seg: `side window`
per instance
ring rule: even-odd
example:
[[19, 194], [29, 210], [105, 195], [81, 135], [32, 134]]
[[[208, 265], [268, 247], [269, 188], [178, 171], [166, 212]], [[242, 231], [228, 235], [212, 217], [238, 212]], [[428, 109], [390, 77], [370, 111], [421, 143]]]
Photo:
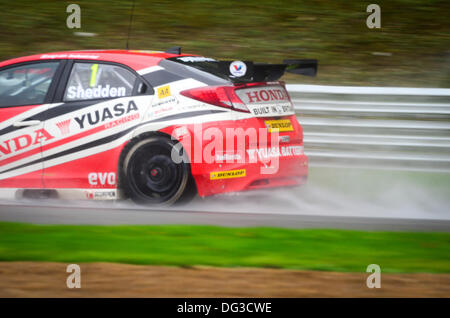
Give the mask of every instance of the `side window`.
[[43, 104], [51, 83], [60, 62], [49, 62], [47, 63], [39, 63], [29, 64], [13, 67], [0, 71], [0, 107]]
[[120, 97], [131, 96], [137, 78], [132, 72], [120, 66], [97, 63], [74, 63], [69, 79], [64, 95], [64, 101], [88, 100], [93, 99], [116, 98]]

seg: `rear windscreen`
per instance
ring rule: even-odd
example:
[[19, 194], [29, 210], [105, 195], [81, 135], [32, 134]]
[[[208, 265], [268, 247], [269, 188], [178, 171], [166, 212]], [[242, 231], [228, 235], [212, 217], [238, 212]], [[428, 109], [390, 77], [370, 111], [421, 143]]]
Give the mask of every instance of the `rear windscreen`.
[[217, 61], [211, 58], [195, 57], [177, 57], [163, 60], [158, 64], [170, 72], [176, 74], [184, 78], [192, 78], [207, 84], [210, 85], [225, 85], [231, 83], [227, 75], [219, 71], [219, 67]]

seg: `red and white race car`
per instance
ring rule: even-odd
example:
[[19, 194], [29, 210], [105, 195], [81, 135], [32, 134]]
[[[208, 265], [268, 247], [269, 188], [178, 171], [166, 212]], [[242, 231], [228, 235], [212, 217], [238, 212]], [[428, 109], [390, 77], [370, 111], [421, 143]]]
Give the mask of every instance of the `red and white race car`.
[[169, 204], [192, 197], [195, 193], [205, 196], [232, 191], [303, 184], [307, 177], [307, 159], [303, 151], [302, 129], [296, 118], [292, 104], [283, 82], [277, 81], [286, 70], [297, 74], [314, 75], [317, 68], [316, 60], [288, 60], [281, 64], [261, 64], [244, 61], [219, 61], [205, 57], [183, 54], [178, 47], [165, 52], [120, 50], [77, 51], [41, 54], [0, 62], [0, 197], [41, 196], [81, 199], [116, 199], [128, 197], [137, 202], [148, 204]]

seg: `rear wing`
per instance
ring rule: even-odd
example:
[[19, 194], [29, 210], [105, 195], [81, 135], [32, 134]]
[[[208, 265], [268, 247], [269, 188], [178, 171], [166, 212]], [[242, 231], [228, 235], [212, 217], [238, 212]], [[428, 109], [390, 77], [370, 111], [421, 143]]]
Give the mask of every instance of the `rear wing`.
[[[275, 81], [282, 77], [285, 72], [308, 76], [316, 76], [317, 73], [318, 61], [310, 59], [301, 59], [297, 60], [284, 60], [282, 64], [255, 63], [250, 61], [239, 62], [241, 61], [218, 61], [220, 72], [226, 75], [233, 82], [254, 82]], [[232, 68], [234, 67], [233, 63], [241, 63], [245, 64], [246, 70], [245, 74], [239, 76], [232, 72]]]
[[287, 72], [297, 74], [308, 76], [316, 76], [317, 72], [318, 65], [318, 61], [314, 59], [301, 59], [295, 60], [291, 59], [287, 59], [282, 62], [286, 65], [287, 65], [286, 70]]
[[282, 77], [286, 72], [300, 75], [311, 76], [317, 76], [318, 61], [314, 59], [288, 59], [279, 64], [257, 63], [250, 61], [220, 61], [209, 58], [196, 56], [184, 56], [182, 57], [168, 58], [171, 60], [194, 67], [203, 71], [208, 72], [227, 79], [235, 83], [258, 82], [275, 81]]

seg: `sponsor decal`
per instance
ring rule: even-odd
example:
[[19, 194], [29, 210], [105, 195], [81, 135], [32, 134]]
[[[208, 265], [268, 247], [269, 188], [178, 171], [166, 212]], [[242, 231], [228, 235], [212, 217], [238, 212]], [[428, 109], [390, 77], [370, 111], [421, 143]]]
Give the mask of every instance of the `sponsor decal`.
[[290, 106], [272, 105], [274, 106], [268, 106], [252, 107], [250, 108], [253, 115], [258, 116], [262, 116], [267, 115], [265, 116], [281, 115], [289, 113], [292, 111], [292, 107]]
[[69, 119], [56, 123], [57, 127], [59, 128], [62, 135], [66, 135], [70, 133], [70, 125], [71, 119]]
[[237, 170], [231, 170], [227, 171], [211, 172], [210, 175], [210, 180], [227, 179], [232, 178], [236, 178], [245, 177], [246, 175], [246, 169], [241, 169]]
[[113, 172], [93, 172], [88, 174], [88, 178], [89, 184], [94, 186], [101, 185], [115, 185], [116, 183], [116, 174]]
[[230, 62], [229, 70], [231, 75], [235, 76], [236, 77], [241, 77], [245, 75], [247, 70], [247, 67], [245, 63], [241, 61], [235, 61], [231, 63]]
[[237, 153], [222, 153], [220, 154], [216, 154], [215, 157], [216, 162], [237, 162], [242, 160], [242, 158], [241, 154]]
[[279, 142], [283, 142], [285, 143], [290, 141], [290, 136], [286, 135], [282, 136], [279, 136]]
[[134, 113], [136, 114], [131, 114], [116, 120], [105, 124], [104, 126], [106, 130], [107, 129], [112, 128], [126, 123], [132, 121], [136, 120], [140, 118], [140, 114], [138, 113]]
[[172, 96], [168, 98], [165, 98], [161, 101], [152, 105], [154, 107], [164, 106], [169, 105], [173, 105], [171, 104], [177, 105], [179, 103], [178, 99], [174, 96]]
[[248, 149], [247, 152], [249, 156], [249, 161], [256, 161], [256, 158], [259, 158], [260, 161], [266, 161], [272, 158], [286, 157], [295, 156], [299, 156], [304, 154], [304, 150], [303, 146], [282, 146], [280, 147], [259, 148], [257, 149]]
[[158, 98], [161, 99], [171, 96], [170, 87], [169, 85], [164, 85], [166, 86], [159, 87], [157, 91], [158, 93]]
[[212, 62], [216, 61], [215, 59], [204, 57], [198, 57], [192, 56], [194, 57], [182, 57], [176, 58], [179, 60], [185, 62]]
[[79, 58], [84, 59], [97, 59], [100, 57], [96, 55], [74, 54], [44, 54], [39, 57], [42, 59], [57, 59], [64, 58], [75, 59]]
[[266, 119], [265, 124], [269, 132], [273, 132], [275, 130], [279, 132], [293, 131], [293, 127], [291, 121], [288, 119], [285, 119], [281, 120], [267, 120]]
[[100, 199], [111, 198], [115, 198], [116, 196], [116, 191], [95, 191], [94, 194], [94, 199]]
[[69, 100], [76, 100], [101, 98], [118, 97], [122, 97], [126, 96], [126, 87], [112, 87], [108, 84], [105, 86], [100, 85], [94, 88], [88, 88], [84, 89], [80, 86], [69, 86], [66, 97]]
[[116, 191], [113, 190], [109, 191], [96, 191], [92, 190], [94, 191], [85, 191], [85, 195], [86, 199], [94, 200], [99, 199], [112, 199], [116, 198]]
[[[181, 104], [179, 107], [180, 110], [192, 110], [203, 109], [207, 107], [207, 106], [205, 107], [204, 105], [200, 104], [194, 104], [189, 105]], [[177, 103], [179, 103], [178, 101]]]
[[[79, 126], [80, 130], [84, 128], [86, 124], [90, 126], [118, 117], [122, 116], [131, 112], [138, 111], [138, 109], [134, 101], [131, 99], [126, 107], [123, 103], [119, 103], [113, 106], [107, 106], [100, 110], [91, 111], [84, 114], [80, 116], [74, 117], [75, 121]], [[134, 120], [140, 116], [135, 117], [130, 117]]]
[[0, 142], [0, 155], [8, 155], [15, 152], [25, 149], [33, 145], [38, 145], [42, 141], [46, 141], [50, 140], [54, 138], [47, 130], [43, 129], [39, 129], [32, 132], [34, 133], [21, 135], [14, 138], [10, 139]]
[[161, 114], [167, 113], [175, 109], [173, 108], [175, 107], [169, 106], [162, 106], [162, 107], [155, 110], [154, 111], [152, 115], [155, 116], [157, 116]]
[[243, 90], [238, 90], [239, 96], [243, 98], [245, 103], [259, 103], [257, 104], [266, 103], [272, 103], [282, 101], [289, 101], [289, 97], [286, 91], [280, 87], [272, 87], [274, 88], [266, 87], [260, 88], [251, 90], [247, 89]]
[[248, 89], [241, 89], [236, 91], [236, 93], [241, 100], [245, 103], [253, 115], [257, 116], [266, 117], [290, 114], [293, 114], [293, 107], [288, 95], [288, 94], [284, 88], [280, 86], [265, 86]]

